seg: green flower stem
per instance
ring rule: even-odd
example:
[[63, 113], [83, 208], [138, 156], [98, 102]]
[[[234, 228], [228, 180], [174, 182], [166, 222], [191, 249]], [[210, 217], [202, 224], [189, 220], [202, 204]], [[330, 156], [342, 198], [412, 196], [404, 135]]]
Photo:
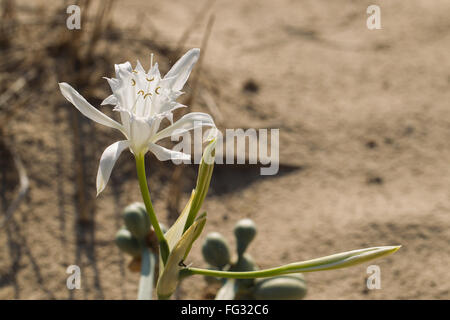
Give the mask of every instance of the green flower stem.
[[[278, 275], [286, 274], [291, 272], [283, 272], [283, 268], [281, 267], [256, 271], [240, 272], [224, 271], [196, 268], [189, 267], [181, 270], [181, 276], [200, 275], [216, 277], [224, 278], [243, 279], [249, 279], [270, 277]], [[301, 272], [300, 270], [296, 272]]]
[[194, 275], [195, 274], [209, 276], [224, 278], [251, 279], [256, 278], [262, 278], [283, 275], [293, 273], [298, 273], [311, 272], [336, 269], [353, 266], [373, 259], [393, 253], [398, 250], [401, 246], [387, 246], [383, 247], [377, 247], [355, 250], [306, 261], [294, 263], [274, 268], [255, 271], [241, 272], [222, 271], [197, 268], [191, 268], [189, 267], [181, 270], [181, 275], [184, 276]]
[[168, 244], [161, 229], [154, 210], [152, 204], [147, 182], [145, 170], [145, 156], [143, 155], [136, 156], [136, 161], [137, 173], [141, 192], [144, 203], [149, 216], [150, 221], [155, 231], [160, 247], [160, 251], [162, 259], [164, 264], [166, 264], [170, 251]]

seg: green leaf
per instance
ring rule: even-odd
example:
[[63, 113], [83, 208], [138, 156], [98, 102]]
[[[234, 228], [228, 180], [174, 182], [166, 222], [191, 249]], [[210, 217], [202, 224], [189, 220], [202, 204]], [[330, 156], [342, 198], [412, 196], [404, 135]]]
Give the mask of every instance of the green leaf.
[[[193, 190], [190, 198], [188, 202], [183, 210], [180, 215], [175, 222], [165, 234], [166, 239], [170, 250], [170, 252], [182, 237], [184, 228], [192, 202], [192, 200], [195, 194], [195, 190]], [[161, 275], [164, 269], [164, 268], [160, 267], [159, 274]], [[161, 255], [160, 256], [160, 266], [163, 266]]]
[[160, 276], [158, 280], [157, 289], [157, 294], [160, 299], [168, 299], [173, 293], [175, 291], [178, 284], [180, 270], [184, 268], [180, 265], [186, 258], [194, 242], [200, 235], [206, 222], [206, 214], [199, 217], [192, 225], [182, 236], [172, 249], [171, 247], [171, 252]]

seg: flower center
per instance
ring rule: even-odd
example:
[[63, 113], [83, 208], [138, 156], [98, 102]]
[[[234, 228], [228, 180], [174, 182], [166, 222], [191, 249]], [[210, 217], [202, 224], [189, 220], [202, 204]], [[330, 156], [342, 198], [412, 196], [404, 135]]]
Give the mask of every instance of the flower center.
[[[151, 76], [154, 72], [153, 67], [153, 54], [151, 54], [151, 63], [149, 74], [140, 69], [137, 70], [133, 69], [132, 72], [134, 74], [131, 78], [131, 86], [134, 87], [135, 97], [135, 101], [131, 110], [132, 112], [140, 114], [142, 116], [150, 114], [150, 109], [152, 108], [153, 100], [154, 95], [161, 95], [161, 86], [158, 86], [160, 79], [155, 76]], [[142, 96], [142, 104], [139, 103], [140, 96]]]

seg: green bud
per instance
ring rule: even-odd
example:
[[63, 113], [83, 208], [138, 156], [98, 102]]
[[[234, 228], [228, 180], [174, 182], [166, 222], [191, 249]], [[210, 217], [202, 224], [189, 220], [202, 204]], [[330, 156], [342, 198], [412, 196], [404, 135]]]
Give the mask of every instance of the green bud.
[[150, 229], [150, 222], [149, 217], [146, 211], [144, 204], [136, 202], [129, 205], [124, 209], [123, 216], [127, 228], [131, 233], [135, 237], [140, 241], [146, 237]]
[[214, 166], [215, 153], [216, 139], [214, 139], [206, 146], [199, 166], [196, 187], [194, 191], [192, 201], [190, 206], [189, 211], [184, 228], [183, 233], [192, 225], [200, 209], [208, 191], [210, 184]]
[[224, 268], [223, 267], [230, 263], [230, 250], [225, 238], [221, 234], [217, 232], [213, 232], [208, 234], [203, 244], [202, 249], [202, 253], [204, 258], [206, 262], [213, 266], [220, 268]]
[[254, 298], [260, 300], [298, 300], [304, 298], [307, 292], [307, 286], [304, 278], [302, 274], [288, 274], [290, 275], [285, 275], [262, 279], [258, 279], [255, 286], [254, 291]]
[[234, 233], [237, 241], [237, 251], [239, 256], [243, 255], [248, 246], [255, 236], [257, 231], [255, 223], [250, 219], [241, 219], [236, 225], [234, 229]]
[[129, 230], [122, 228], [116, 233], [115, 240], [116, 245], [118, 246], [120, 250], [134, 257], [137, 257], [141, 255], [141, 247], [138, 240], [131, 234]]

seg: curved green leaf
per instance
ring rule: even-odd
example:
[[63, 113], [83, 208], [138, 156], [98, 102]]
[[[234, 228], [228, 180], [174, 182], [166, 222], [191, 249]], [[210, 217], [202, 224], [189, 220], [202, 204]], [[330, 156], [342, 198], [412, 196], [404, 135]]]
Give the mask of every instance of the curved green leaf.
[[179, 281], [179, 273], [182, 268], [181, 264], [187, 256], [191, 248], [193, 243], [201, 233], [206, 222], [206, 215], [201, 215], [182, 236], [180, 240], [176, 244], [171, 251], [166, 264], [158, 280], [157, 287], [157, 294], [160, 299], [168, 299], [173, 293], [175, 291]]

